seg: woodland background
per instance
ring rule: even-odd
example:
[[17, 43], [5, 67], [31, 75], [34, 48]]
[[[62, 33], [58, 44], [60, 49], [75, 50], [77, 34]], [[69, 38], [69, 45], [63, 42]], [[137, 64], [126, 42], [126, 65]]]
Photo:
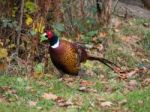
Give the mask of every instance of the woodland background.
[[[66, 111], [70, 112], [83, 111], [88, 112], [98, 111], [129, 112], [133, 111], [140, 112], [148, 112], [150, 109], [149, 105], [150, 101], [150, 92], [149, 88], [150, 80], [150, 72], [148, 68], [150, 67], [150, 0], [0, 0], [0, 79], [0, 111], [7, 112], [17, 111], [24, 112], [29, 111], [33, 112], [42, 111], [46, 112], [49, 111]], [[79, 77], [65, 76], [62, 80], [58, 79], [58, 75], [57, 71], [51, 62], [48, 51], [47, 45], [41, 42], [42, 38], [40, 36], [46, 27], [51, 27], [59, 37], [67, 39], [69, 41], [75, 41], [80, 44], [83, 44], [87, 49], [87, 51], [95, 55], [107, 58], [122, 67], [123, 70], [129, 70], [124, 73], [117, 75], [119, 74], [114, 73], [106, 67], [97, 62], [87, 62], [81, 66], [86, 72], [86, 77], [80, 79]], [[140, 69], [140, 67], [145, 67], [145, 69]]]

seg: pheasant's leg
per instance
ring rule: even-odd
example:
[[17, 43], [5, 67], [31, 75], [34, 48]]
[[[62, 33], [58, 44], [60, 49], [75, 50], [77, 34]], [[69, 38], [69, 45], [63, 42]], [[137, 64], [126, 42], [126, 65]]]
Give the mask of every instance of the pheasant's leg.
[[82, 77], [86, 77], [86, 73], [85, 70], [81, 69], [78, 74], [78, 76], [82, 78]]
[[59, 74], [58, 78], [61, 78], [66, 74], [60, 70], [58, 70]]

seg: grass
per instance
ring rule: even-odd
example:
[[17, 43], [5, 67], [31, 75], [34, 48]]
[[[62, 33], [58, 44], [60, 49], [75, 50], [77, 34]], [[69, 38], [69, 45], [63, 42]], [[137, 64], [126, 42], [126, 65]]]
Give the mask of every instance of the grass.
[[[122, 27], [118, 30], [120, 30], [119, 32], [115, 32], [112, 30], [108, 33], [111, 34], [107, 37], [108, 39], [111, 43], [108, 43], [108, 47], [105, 53], [105, 57], [111, 60], [116, 63], [118, 63], [122, 66], [127, 66], [132, 68], [136, 66], [138, 66], [142, 63], [141, 58], [147, 58], [147, 60], [149, 60], [150, 52], [149, 54], [150, 44], [150, 32], [148, 24], [149, 26], [150, 24], [150, 20], [146, 19], [132, 19], [125, 22], [123, 22]], [[138, 53], [140, 53], [140, 57], [139, 55], [138, 57], [137, 51], [139, 51]], [[143, 25], [146, 24], [147, 26], [147, 27]], [[136, 37], [135, 39], [133, 38]]]
[[[79, 112], [77, 111], [85, 112], [90, 111], [90, 110], [95, 112], [104, 111], [110, 111], [113, 109], [111, 108], [106, 109], [101, 108], [98, 101], [96, 100], [99, 98], [104, 98], [107, 102], [107, 100], [113, 102], [118, 102], [124, 99], [127, 99], [127, 104], [121, 107], [122, 109], [127, 108], [135, 112], [147, 112], [150, 110], [149, 106], [150, 102], [150, 88], [140, 89], [138, 89], [132, 92], [129, 92], [125, 94], [122, 91], [124, 87], [125, 87], [123, 82], [118, 83], [114, 80], [109, 80], [108, 86], [109, 86], [116, 89], [112, 92], [106, 92], [104, 88], [107, 86], [103, 84], [102, 84], [98, 78], [84, 79], [85, 80], [92, 81], [92, 83], [95, 79], [96, 84], [92, 86], [92, 88], [97, 90], [97, 93], [83, 92], [78, 91], [79, 87], [79, 80], [81, 79], [76, 79], [74, 82], [74, 86], [69, 87], [64, 83], [66, 82], [60, 81], [55, 77], [54, 77], [50, 79], [47, 75], [43, 78], [39, 79], [32, 79], [32, 78], [12, 76], [11, 76], [4, 75], [0, 76], [0, 96], [6, 97], [5, 98], [5, 99], [2, 103], [0, 100], [0, 111], [5, 112], [28, 112], [26, 111], [32, 112], [36, 112], [40, 111], [45, 112], [51, 111], [72, 112]], [[70, 99], [73, 101], [71, 102], [81, 103], [81, 106], [80, 106], [60, 107], [54, 102], [56, 101], [43, 99], [42, 96], [45, 93], [49, 93], [49, 92], [53, 93], [66, 99]], [[36, 106], [31, 106], [27, 103], [30, 101], [35, 101], [37, 102]], [[117, 104], [115, 104], [113, 108], [116, 108]], [[138, 103], [142, 100], [142, 104]]]
[[144, 89], [134, 91], [128, 94], [127, 96], [128, 102], [131, 102], [126, 105], [129, 109], [130, 109], [135, 112], [146, 112], [150, 111], [150, 105], [149, 107], [150, 101], [150, 88], [146, 88], [143, 90]]
[[150, 50], [150, 31], [149, 31], [145, 33], [144, 38], [141, 42], [142, 45], [144, 49], [149, 50]]

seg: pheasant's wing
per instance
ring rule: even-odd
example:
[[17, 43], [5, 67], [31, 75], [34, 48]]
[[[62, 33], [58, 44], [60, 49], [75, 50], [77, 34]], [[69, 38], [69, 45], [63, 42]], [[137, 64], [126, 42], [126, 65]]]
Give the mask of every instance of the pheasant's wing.
[[87, 53], [85, 49], [81, 46], [80, 45], [75, 43], [74, 46], [76, 48], [76, 52], [78, 56], [80, 64], [81, 62], [85, 62], [87, 58]]

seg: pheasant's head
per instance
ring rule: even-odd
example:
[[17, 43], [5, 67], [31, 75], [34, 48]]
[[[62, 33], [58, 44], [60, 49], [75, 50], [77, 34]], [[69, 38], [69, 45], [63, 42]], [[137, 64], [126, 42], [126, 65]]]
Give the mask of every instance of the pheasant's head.
[[48, 31], [44, 31], [46, 32], [41, 35], [44, 37], [41, 37], [46, 39], [44, 40], [48, 40], [49, 43], [52, 48], [57, 48], [59, 45], [59, 37], [58, 39], [57, 35], [56, 35], [50, 30], [46, 30]]

